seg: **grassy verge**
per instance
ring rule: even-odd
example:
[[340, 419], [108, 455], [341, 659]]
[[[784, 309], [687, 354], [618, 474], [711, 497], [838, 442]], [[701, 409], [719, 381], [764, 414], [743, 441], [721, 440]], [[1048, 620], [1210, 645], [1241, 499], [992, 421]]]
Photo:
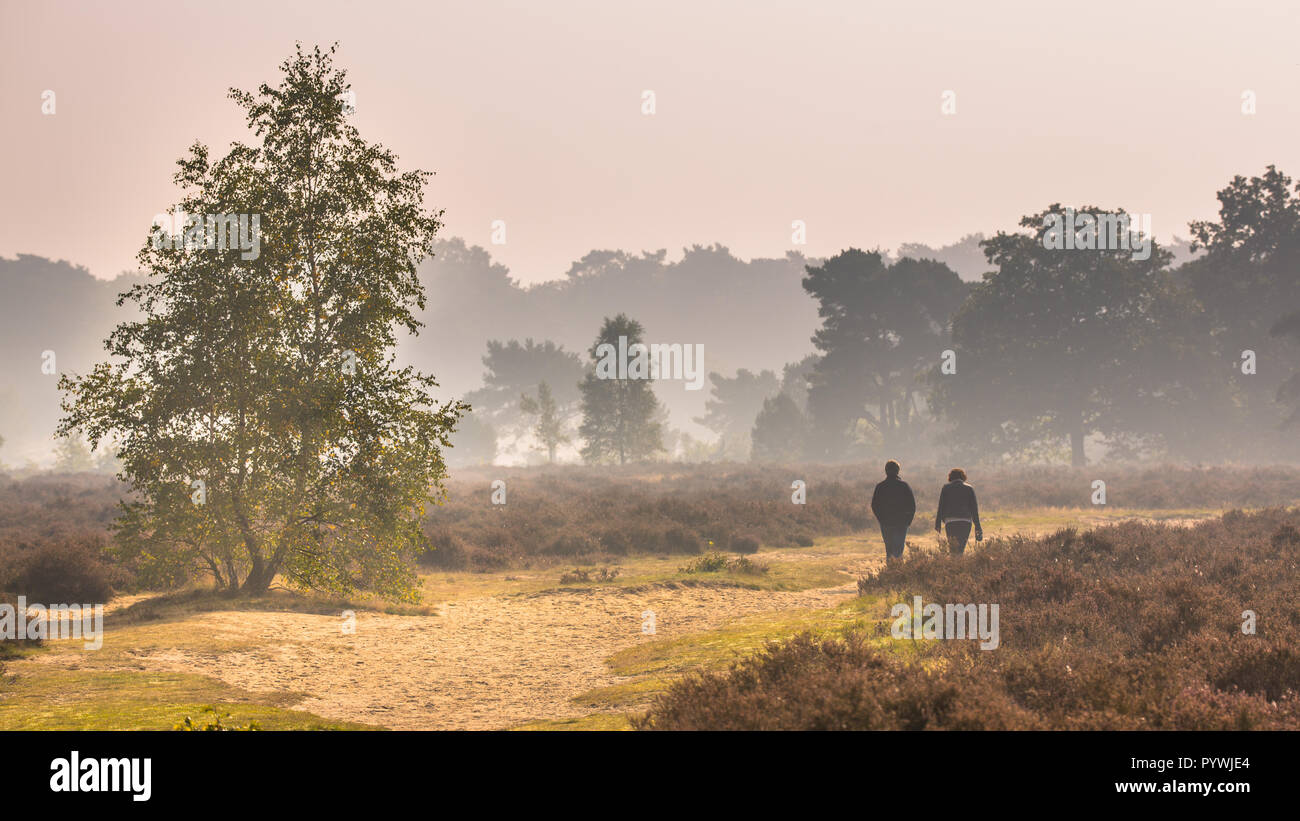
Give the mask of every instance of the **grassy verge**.
[[171, 730], [188, 715], [198, 720], [207, 706], [231, 715], [227, 723], [245, 725], [254, 720], [265, 730], [347, 730], [380, 728], [325, 719], [307, 712], [288, 709], [287, 705], [301, 701], [302, 693], [254, 694], [207, 677], [187, 674], [43, 669], [33, 665], [25, 665], [20, 676], [0, 684], [0, 731], [66, 729], [89, 730]]
[[[726, 670], [732, 663], [753, 654], [770, 641], [785, 639], [807, 631], [822, 636], [841, 636], [852, 630], [871, 630], [876, 622], [888, 620], [888, 605], [883, 597], [854, 598], [835, 608], [776, 611], [738, 619], [718, 629], [680, 637], [645, 643], [619, 651], [606, 661], [615, 674], [629, 677], [628, 681], [586, 692], [572, 699], [576, 705], [602, 711], [578, 720], [580, 726], [573, 729], [605, 729], [597, 715], [616, 719], [618, 724], [627, 724], [630, 716], [646, 708], [654, 697], [666, 692], [673, 682], [685, 675]], [[525, 729], [568, 729], [549, 722], [538, 722]]]

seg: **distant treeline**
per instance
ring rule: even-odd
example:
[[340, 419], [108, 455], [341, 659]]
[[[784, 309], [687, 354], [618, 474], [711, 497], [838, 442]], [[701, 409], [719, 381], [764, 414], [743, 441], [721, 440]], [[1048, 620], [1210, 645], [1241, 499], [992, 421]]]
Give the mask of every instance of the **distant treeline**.
[[[654, 459], [834, 462], [896, 455], [904, 459], [1086, 463], [1089, 458], [1276, 462], [1300, 456], [1300, 188], [1271, 165], [1261, 177], [1236, 177], [1219, 193], [1220, 218], [1189, 225], [1192, 243], [1177, 256], [1148, 235], [1150, 220], [1115, 209], [1054, 204], [1021, 220], [1020, 229], [977, 241], [988, 261], [982, 282], [966, 283], [944, 262], [849, 249], [827, 260], [803, 261], [802, 292], [780, 310], [753, 310], [760, 280], [739, 281], [728, 273], [686, 284], [679, 274], [707, 252], [698, 248], [675, 266], [654, 255], [592, 254], [562, 282], [536, 291], [536, 306], [567, 294], [578, 300], [596, 293], [588, 283], [637, 283], [620, 295], [616, 317], [600, 302], [591, 303], [584, 327], [600, 331], [588, 348], [567, 325], [563, 337], [491, 340], [487, 346], [485, 388], [468, 395], [477, 412], [462, 429], [452, 460], [473, 463], [497, 459], [502, 440], [543, 451], [600, 462]], [[588, 382], [598, 346], [623, 336], [631, 342], [708, 340], [710, 395], [695, 421], [717, 437], [705, 442], [671, 426], [666, 407], [682, 392], [679, 383], [656, 383], [656, 393], [629, 403], [610, 402], [611, 390]], [[600, 429], [615, 411], [622, 441], [596, 448], [582, 431]], [[521, 396], [544, 387], [556, 405], [527, 436], [537, 408]], [[808, 307], [820, 317], [807, 346], [789, 338]], [[706, 321], [690, 308], [721, 293], [735, 299]], [[717, 357], [710, 346], [715, 325], [730, 329]], [[681, 313], [659, 324], [645, 318], [665, 315], [665, 301]], [[784, 350], [783, 367], [761, 367]], [[740, 363], [734, 372], [714, 366], [719, 360]]]
[[[897, 255], [851, 249], [823, 261], [791, 252], [783, 258], [742, 261], [720, 246], [694, 246], [673, 262], [665, 252], [591, 251], [558, 280], [524, 288], [483, 249], [445, 240], [420, 270], [428, 298], [422, 333], [400, 345], [401, 358], [437, 376], [447, 396], [468, 396], [477, 412], [462, 423], [452, 463], [582, 458], [582, 398], [577, 386], [591, 366], [590, 347], [604, 320], [623, 314], [641, 326], [646, 341], [703, 344], [709, 380], [705, 390], [689, 391], [679, 382], [657, 382], [648, 418], [659, 425], [658, 447], [634, 458], [737, 461], [846, 460], [893, 455], [906, 459], [1082, 461], [1099, 455], [1215, 462], [1300, 460], [1300, 439], [1294, 432], [1300, 400], [1300, 202], [1291, 179], [1271, 166], [1259, 177], [1236, 177], [1221, 191], [1219, 220], [1189, 225], [1191, 244], [1156, 245], [1144, 260], [1126, 249], [1052, 250], [1039, 239], [1045, 217], [1066, 210], [1057, 203], [1024, 218], [1019, 232], [969, 236], [946, 248], [904, 245]], [[57, 372], [84, 372], [98, 357], [107, 331], [124, 317], [113, 300], [137, 275], [106, 282], [67, 264], [24, 255], [0, 263], [7, 295], [1, 328], [0, 462], [48, 461], [59, 400], [53, 374], [42, 370], [52, 351]], [[536, 399], [542, 381], [555, 401], [552, 448], [533, 434], [541, 419], [524, 411], [523, 395]], [[84, 465], [86, 455], [65, 443], [63, 466]], [[1114, 214], [1116, 210], [1084, 205], [1074, 212]]]

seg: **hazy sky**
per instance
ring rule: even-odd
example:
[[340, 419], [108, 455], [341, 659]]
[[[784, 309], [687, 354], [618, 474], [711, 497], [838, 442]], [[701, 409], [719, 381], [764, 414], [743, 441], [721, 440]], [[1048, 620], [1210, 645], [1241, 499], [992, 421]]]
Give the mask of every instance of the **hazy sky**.
[[[970, 232], [1012, 228], [1018, 217], [1060, 200], [1150, 213], [1157, 238], [1186, 233], [1187, 220], [1215, 215], [1214, 193], [1235, 174], [1258, 174], [1269, 162], [1300, 176], [1300, 3], [1270, 2], [734, 2], [395, 3], [271, 2], [0, 2], [0, 256], [24, 252], [70, 260], [106, 277], [132, 267], [154, 216], [174, 202], [173, 163], [196, 138], [219, 150], [248, 133], [225, 89], [278, 81], [277, 67], [294, 46], [337, 41], [357, 97], [356, 123], [363, 136], [393, 148], [404, 166], [435, 170], [426, 202], [446, 210], [446, 233], [486, 246], [525, 283], [557, 277], [591, 248], [668, 249], [674, 259], [687, 244], [721, 242], [743, 257], [781, 255], [791, 248], [791, 220], [807, 221], [808, 255], [828, 255], [848, 246], [894, 248], [903, 241], [946, 243]], [[490, 246], [492, 220], [506, 220], [507, 245]], [[1256, 93], [1257, 114], [1242, 115], [1242, 92]], [[656, 114], [641, 114], [643, 90], [656, 93]], [[939, 111], [945, 89], [956, 94], [956, 115]], [[56, 92], [56, 114], [40, 112], [45, 89]]]

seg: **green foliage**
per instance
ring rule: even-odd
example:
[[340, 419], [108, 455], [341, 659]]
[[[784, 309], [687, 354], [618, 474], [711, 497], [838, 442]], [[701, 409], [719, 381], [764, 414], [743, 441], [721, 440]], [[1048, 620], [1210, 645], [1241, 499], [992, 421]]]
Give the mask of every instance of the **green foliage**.
[[220, 713], [212, 706], [205, 706], [197, 720], [187, 715], [172, 728], [178, 731], [258, 731], [262, 729], [259, 722], [255, 719], [244, 725], [225, 723], [234, 717], [229, 713]]
[[763, 575], [769, 570], [766, 566], [755, 562], [746, 556], [729, 557], [719, 552], [714, 551], [701, 556], [691, 561], [679, 568], [679, 572], [692, 574], [697, 573], [724, 572], [747, 575]]
[[641, 324], [619, 313], [614, 319], [607, 318], [589, 352], [593, 365], [580, 385], [583, 415], [580, 433], [585, 442], [582, 452], [583, 459], [589, 463], [615, 462], [619, 464], [647, 459], [662, 451], [663, 425], [659, 419], [660, 405], [652, 390], [652, 380], [648, 378], [603, 378], [597, 374], [595, 365], [601, 358], [601, 345], [610, 345], [617, 351], [620, 337], [625, 337], [628, 351], [634, 344], [644, 344], [644, 330]]
[[719, 572], [726, 569], [728, 559], [724, 554], [715, 551], [706, 554], [695, 559], [680, 568], [680, 572], [689, 573], [712, 572]]
[[426, 212], [421, 202], [428, 172], [397, 172], [393, 153], [363, 141], [345, 115], [346, 72], [332, 68], [332, 52], [299, 50], [282, 64], [281, 85], [231, 93], [260, 144], [235, 144], [215, 163], [201, 143], [179, 162], [175, 180], [185, 193], [178, 207], [188, 214], [260, 214], [260, 253], [186, 247], [184, 242], [147, 242], [138, 259], [150, 276], [119, 297], [138, 306], [143, 319], [119, 324], [105, 344], [112, 358], [84, 375], [65, 375], [61, 436], [83, 430], [95, 444], [110, 437], [120, 443], [118, 458], [135, 491], [116, 526], [116, 547], [122, 557], [141, 566], [207, 572], [221, 587], [265, 590], [277, 574], [300, 586], [343, 592], [363, 588], [397, 598], [413, 595], [409, 558], [421, 545], [420, 517], [441, 489], [448, 435], [468, 405], [433, 400], [434, 378], [395, 363], [396, 331], [419, 332], [413, 312], [425, 303], [415, 266], [430, 252], [441, 214]]

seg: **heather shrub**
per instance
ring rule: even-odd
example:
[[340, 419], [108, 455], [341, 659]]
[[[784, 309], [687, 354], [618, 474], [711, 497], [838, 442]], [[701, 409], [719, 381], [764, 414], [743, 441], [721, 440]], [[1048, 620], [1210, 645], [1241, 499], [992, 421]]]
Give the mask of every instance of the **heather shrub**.
[[91, 474], [60, 475], [40, 474], [20, 480], [0, 476], [0, 588], [38, 602], [107, 602], [115, 588], [124, 589], [134, 585], [131, 566], [115, 562], [105, 547], [108, 529], [118, 511], [118, 503], [123, 497], [123, 485], [113, 479]]
[[[41, 639], [30, 639], [16, 635], [14, 639], [0, 639], [0, 686], [4, 685], [4, 658], [20, 655], [25, 648], [37, 647], [43, 643]], [[0, 604], [6, 604], [16, 609], [18, 602], [18, 594], [0, 591]], [[53, 602], [59, 604], [64, 602]]]
[[28, 602], [49, 603], [106, 603], [112, 596], [114, 570], [102, 559], [104, 542], [103, 536], [84, 534], [57, 538], [24, 551], [12, 575], [3, 582], [3, 586], [27, 597]]
[[730, 546], [731, 550], [743, 554], [748, 554], [757, 553], [760, 548], [760, 541], [753, 536], [743, 535], [733, 539]]
[[768, 571], [768, 567], [762, 564], [754, 562], [746, 556], [729, 557], [719, 552], [714, 551], [699, 557], [679, 568], [679, 572], [688, 573], [724, 572], [746, 575], [762, 575]]
[[843, 640], [819, 641], [807, 634], [780, 645], [772, 645], [752, 658], [736, 663], [728, 674], [697, 676], [678, 682], [637, 725], [639, 729], [808, 730], [1032, 729], [1041, 726], [1032, 714], [1015, 705], [988, 680], [952, 681], [918, 663], [902, 661], [897, 655], [874, 648], [854, 633]]
[[[935, 552], [915, 553], [858, 582], [860, 594], [879, 600], [881, 608], [919, 596], [928, 603], [997, 603], [1000, 610], [998, 648], [984, 651], [973, 641], [894, 639], [889, 617], [843, 639], [798, 638], [737, 664], [728, 674], [700, 676], [677, 684], [654, 705], [640, 726], [659, 729], [995, 729], [1300, 729], [1300, 552], [1292, 541], [1300, 510], [1271, 509], [1255, 513], [1233, 512], [1193, 527], [1127, 523], [1084, 532], [1066, 528], [1045, 537], [993, 539], [961, 558]], [[1248, 610], [1255, 615], [1253, 633], [1243, 630]]]
[[470, 557], [464, 545], [458, 538], [445, 530], [429, 535], [429, 548], [419, 555], [419, 563], [424, 566], [444, 570], [463, 570], [469, 565]]
[[659, 541], [664, 552], [678, 554], [697, 554], [701, 552], [702, 546], [700, 538], [694, 533], [683, 527], [673, 527], [663, 533], [663, 537]]
[[[426, 519], [430, 532], [445, 530], [462, 542], [474, 568], [563, 563], [574, 556], [611, 557], [642, 553], [698, 555], [709, 549], [743, 552], [751, 539], [769, 548], [812, 547], [815, 538], [837, 536], [877, 527], [868, 507], [873, 487], [882, 477], [879, 464], [777, 466], [651, 463], [642, 465], [464, 469], [450, 479], [446, 503], [432, 508]], [[1300, 497], [1300, 469], [1289, 467], [1243, 467], [1115, 466], [1082, 470], [1064, 467], [1004, 466], [970, 470], [984, 511], [1052, 506], [1091, 510], [1091, 481], [1103, 470], [1110, 508], [1253, 507], [1295, 503]], [[948, 466], [905, 465], [903, 475], [917, 494], [918, 512], [913, 534], [927, 535]], [[483, 489], [495, 478], [506, 478], [510, 488], [509, 505], [491, 505]], [[802, 478], [809, 486], [806, 504], [791, 504], [790, 477]], [[1104, 553], [1108, 546], [1079, 540], [1071, 549]], [[1283, 532], [1279, 544], [1293, 537]], [[508, 531], [508, 540], [493, 535]]]
[[597, 540], [583, 533], [568, 532], [560, 534], [550, 541], [544, 552], [550, 555], [559, 556], [573, 556], [591, 554], [598, 552], [599, 546]]

